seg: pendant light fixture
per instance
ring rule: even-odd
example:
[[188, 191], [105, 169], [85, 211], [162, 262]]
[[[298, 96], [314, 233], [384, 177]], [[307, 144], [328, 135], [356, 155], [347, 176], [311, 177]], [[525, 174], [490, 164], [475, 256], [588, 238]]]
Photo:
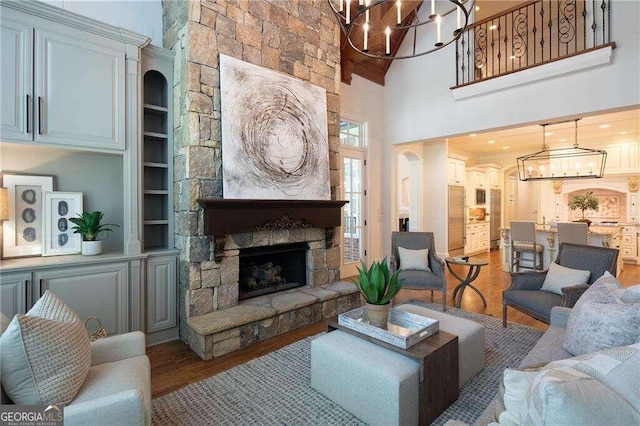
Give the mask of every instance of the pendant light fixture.
[[586, 148], [579, 148], [578, 143], [578, 119], [572, 120], [575, 124], [574, 144], [572, 148], [549, 149], [546, 144], [546, 127], [553, 124], [560, 124], [565, 122], [542, 124], [543, 132], [543, 143], [540, 151], [517, 158], [519, 180], [523, 181], [536, 180], [547, 180], [593, 178], [602, 178], [604, 174], [607, 152], [603, 150]]

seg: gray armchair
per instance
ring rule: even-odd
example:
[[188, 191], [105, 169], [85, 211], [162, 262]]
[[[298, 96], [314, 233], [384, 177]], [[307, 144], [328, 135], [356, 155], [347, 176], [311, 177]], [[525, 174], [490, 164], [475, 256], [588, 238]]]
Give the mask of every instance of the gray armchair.
[[399, 277], [403, 283], [403, 288], [431, 290], [431, 300], [433, 300], [433, 291], [442, 291], [442, 303], [443, 311], [446, 311], [446, 297], [447, 285], [444, 270], [444, 261], [437, 257], [434, 240], [434, 236], [432, 232], [392, 232], [392, 254], [390, 263], [392, 272], [395, 272], [398, 268], [402, 268], [398, 251], [398, 247], [415, 250], [429, 249], [428, 256], [428, 261], [431, 272], [420, 270], [401, 270]]
[[507, 321], [507, 306], [510, 306], [544, 323], [549, 324], [552, 306], [561, 306], [571, 308], [588, 287], [607, 271], [616, 276], [617, 269], [618, 249], [600, 247], [568, 243], [561, 243], [555, 263], [572, 269], [587, 270], [591, 272], [588, 284], [569, 286], [562, 288], [563, 296], [541, 290], [547, 271], [539, 271], [516, 273], [512, 273], [512, 282], [510, 287], [503, 291], [503, 326], [506, 327]]

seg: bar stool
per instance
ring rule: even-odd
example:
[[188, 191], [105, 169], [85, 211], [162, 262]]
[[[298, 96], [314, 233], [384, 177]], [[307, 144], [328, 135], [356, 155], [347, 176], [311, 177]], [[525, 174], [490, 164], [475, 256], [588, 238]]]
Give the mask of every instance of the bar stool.
[[[512, 244], [511, 255], [511, 270], [517, 272], [522, 268], [543, 270], [543, 256], [544, 246], [535, 242], [535, 222], [512, 221], [510, 227]], [[532, 253], [532, 259], [522, 257], [524, 253]], [[522, 265], [523, 260], [525, 262], [531, 262], [531, 266]]]
[[557, 223], [558, 235], [558, 247], [561, 243], [566, 242], [586, 245], [588, 241], [588, 228], [586, 223], [582, 222], [582, 223]]

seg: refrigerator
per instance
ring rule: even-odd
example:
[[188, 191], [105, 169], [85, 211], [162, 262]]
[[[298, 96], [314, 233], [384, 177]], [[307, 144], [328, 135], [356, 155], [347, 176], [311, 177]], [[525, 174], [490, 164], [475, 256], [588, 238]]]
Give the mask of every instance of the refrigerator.
[[465, 188], [461, 186], [448, 186], [448, 207], [449, 211], [448, 226], [448, 252], [449, 256], [464, 255], [465, 235], [466, 228], [465, 219]]
[[501, 190], [491, 189], [490, 192], [490, 202], [489, 206], [490, 218], [490, 249], [498, 248], [500, 241], [500, 231], [499, 229], [501, 225]]

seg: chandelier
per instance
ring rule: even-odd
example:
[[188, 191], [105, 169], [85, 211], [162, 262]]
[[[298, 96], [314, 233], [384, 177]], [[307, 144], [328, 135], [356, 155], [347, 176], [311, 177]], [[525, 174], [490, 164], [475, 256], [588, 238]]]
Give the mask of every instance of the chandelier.
[[[542, 124], [543, 132], [543, 142], [542, 149], [538, 152], [517, 158], [519, 180], [523, 181], [534, 180], [548, 180], [590, 178], [603, 178], [607, 152], [603, 150], [584, 148], [578, 147], [578, 119], [573, 120], [575, 124], [575, 131], [574, 144], [572, 148], [548, 149], [546, 142], [546, 126], [551, 124]], [[565, 121], [553, 124], [567, 123]]]
[[[430, 0], [430, 13], [427, 20], [420, 21], [417, 12], [424, 1], [412, 0], [327, 0], [339, 24], [347, 42], [354, 50], [370, 58], [383, 59], [403, 59], [416, 57], [428, 54], [438, 50], [450, 44], [459, 38], [469, 23], [469, 12], [464, 5], [469, 0], [446, 0], [446, 4], [450, 3], [450, 9], [439, 11], [436, 7], [436, 0]], [[392, 47], [392, 41], [400, 41], [409, 30], [413, 30], [413, 53], [395, 56], [400, 43], [396, 42]], [[435, 27], [435, 31], [431, 30], [432, 36], [432, 41], [426, 41], [424, 46], [417, 47], [417, 32], [422, 26], [426, 31], [426, 27]], [[450, 36], [443, 37], [443, 28], [445, 26], [452, 29]], [[451, 17], [445, 24], [444, 17]], [[438, 6], [444, 2], [439, 0]]]

